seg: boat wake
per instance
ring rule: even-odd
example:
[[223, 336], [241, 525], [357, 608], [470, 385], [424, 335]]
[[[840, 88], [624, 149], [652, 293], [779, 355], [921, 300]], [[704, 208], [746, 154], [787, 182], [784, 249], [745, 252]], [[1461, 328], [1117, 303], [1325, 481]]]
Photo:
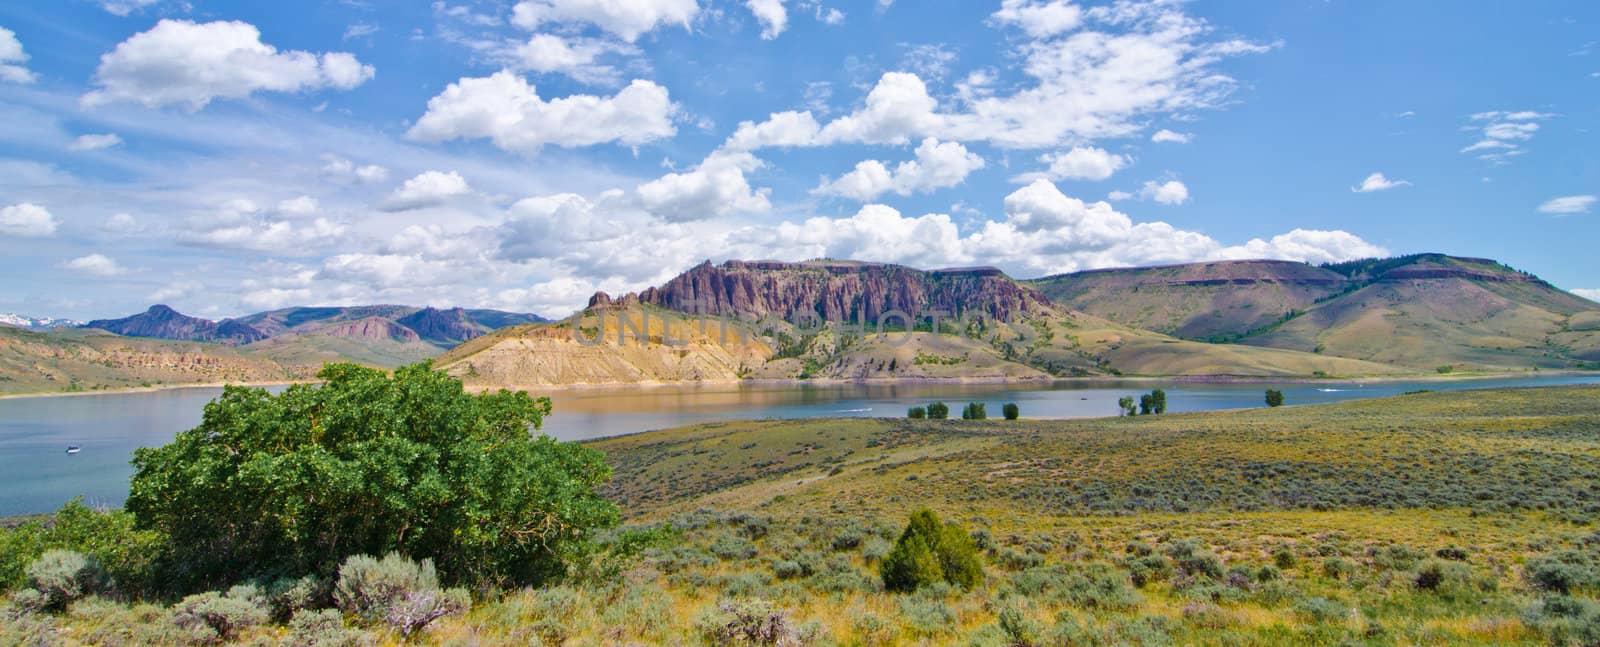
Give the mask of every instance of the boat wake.
[[835, 412], [844, 413], [869, 412], [873, 410], [870, 408], [862, 408], [858, 409], [850, 409], [838, 410]]
[[1321, 388], [1316, 389], [1320, 392], [1328, 393], [1345, 392], [1349, 389], [1337, 389]]

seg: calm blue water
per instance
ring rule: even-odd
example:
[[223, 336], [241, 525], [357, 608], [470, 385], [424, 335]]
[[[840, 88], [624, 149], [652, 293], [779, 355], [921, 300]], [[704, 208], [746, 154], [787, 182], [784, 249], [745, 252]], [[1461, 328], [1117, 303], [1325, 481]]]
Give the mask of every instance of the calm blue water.
[[[1205, 384], [1145, 382], [1098, 382], [1030, 386], [1008, 385], [840, 385], [825, 386], [755, 385], [632, 388], [561, 392], [554, 396], [554, 412], [542, 430], [563, 440], [580, 440], [717, 420], [816, 417], [901, 417], [909, 407], [940, 399], [950, 404], [953, 413], [968, 401], [984, 401], [991, 416], [998, 417], [1005, 402], [1017, 402], [1025, 419], [1116, 416], [1118, 398], [1161, 387], [1168, 392], [1169, 413], [1263, 406], [1262, 395], [1267, 387], [1284, 391], [1288, 404], [1308, 404], [1393, 395], [1421, 388], [1437, 390], [1600, 383], [1600, 375], [1353, 384], [1331, 382], [1275, 384]], [[127, 492], [131, 453], [137, 447], [165, 445], [179, 431], [198, 425], [204, 405], [219, 394], [221, 389], [199, 388], [140, 393], [0, 399], [0, 516], [49, 512], [79, 494], [91, 503], [119, 507]], [[83, 447], [80, 454], [66, 455], [69, 444]]]

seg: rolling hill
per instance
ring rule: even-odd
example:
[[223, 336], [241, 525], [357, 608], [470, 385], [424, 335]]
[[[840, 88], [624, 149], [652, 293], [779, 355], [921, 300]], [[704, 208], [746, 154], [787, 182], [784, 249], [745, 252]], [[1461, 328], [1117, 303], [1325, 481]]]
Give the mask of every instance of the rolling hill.
[[1318, 267], [1281, 261], [1244, 261], [1083, 272], [1028, 281], [1058, 305], [1099, 315], [1115, 322], [1194, 340], [1223, 341], [1377, 362], [1424, 371], [1444, 367], [1484, 370], [1588, 367], [1600, 360], [1600, 337], [1591, 321], [1600, 321], [1600, 305], [1562, 291], [1535, 277], [1490, 260], [1421, 253], [1389, 259], [1373, 259]]
[[249, 351], [210, 343], [127, 337], [95, 329], [65, 329], [42, 332], [0, 326], [0, 394], [74, 391], [184, 384], [266, 382], [305, 378], [274, 361]]

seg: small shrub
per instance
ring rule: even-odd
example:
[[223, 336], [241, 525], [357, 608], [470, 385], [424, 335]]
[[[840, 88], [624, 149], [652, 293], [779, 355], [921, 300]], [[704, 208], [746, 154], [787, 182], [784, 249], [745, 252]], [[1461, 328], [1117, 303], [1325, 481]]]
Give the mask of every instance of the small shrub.
[[306, 576], [299, 578], [281, 578], [268, 585], [265, 590], [265, 599], [273, 620], [280, 623], [288, 621], [303, 610], [313, 610], [322, 607], [331, 602], [331, 588], [327, 582], [314, 576]]
[[1298, 562], [1297, 557], [1293, 551], [1288, 548], [1280, 548], [1273, 554], [1274, 563], [1280, 570], [1288, 570], [1294, 568]]
[[863, 559], [869, 562], [881, 561], [889, 554], [893, 547], [893, 544], [886, 540], [878, 537], [872, 537], [864, 542], [862, 548], [862, 553]]
[[188, 596], [175, 605], [171, 619], [174, 624], [206, 642], [225, 642], [234, 640], [242, 629], [268, 622], [269, 614], [256, 598], [250, 595], [254, 587], [236, 587], [228, 594], [209, 592]]
[[908, 411], [908, 418], [913, 419], [925, 419], [927, 416], [927, 408], [919, 406], [917, 407], [911, 407]]
[[1020, 412], [1018, 405], [1015, 403], [1008, 403], [1003, 406], [1003, 416], [1005, 420], [1018, 420]]
[[934, 637], [953, 633], [957, 627], [957, 618], [953, 610], [938, 598], [920, 595], [902, 597], [899, 602], [899, 613], [909, 627], [921, 637]]
[[923, 510], [913, 514], [895, 546], [880, 564], [880, 572], [886, 589], [901, 592], [913, 591], [919, 587], [941, 581], [969, 590], [976, 586], [983, 578], [982, 564], [973, 537], [953, 522], [941, 525], [937, 516], [930, 510]]
[[8, 618], [15, 619], [28, 615], [42, 613], [50, 608], [50, 598], [36, 589], [27, 588], [18, 590], [11, 593], [8, 600], [8, 607], [5, 614]]
[[439, 618], [462, 612], [470, 603], [464, 590], [457, 589], [445, 590], [441, 588], [432, 561], [413, 562], [396, 553], [391, 553], [380, 559], [362, 555], [351, 556], [341, 567], [334, 592], [335, 601], [340, 609], [369, 623], [386, 623], [404, 636], [410, 636]]
[[1524, 566], [1524, 575], [1530, 585], [1541, 590], [1566, 595], [1574, 589], [1592, 585], [1595, 580], [1595, 575], [1585, 555], [1572, 551], [1562, 551], [1557, 553], [1537, 557], [1529, 560]]
[[1415, 588], [1427, 591], [1470, 591], [1473, 586], [1471, 569], [1460, 563], [1436, 560], [1430, 560], [1419, 567], [1413, 581]]
[[44, 596], [45, 608], [58, 611], [71, 602], [103, 590], [107, 581], [97, 561], [78, 552], [61, 550], [52, 550], [46, 552], [27, 566], [25, 570], [30, 586]]
[[315, 610], [302, 609], [295, 612], [288, 624], [289, 632], [284, 644], [290, 647], [358, 647], [372, 643], [371, 637], [359, 630], [348, 628], [341, 613], [332, 609]]
[[979, 402], [971, 402], [963, 408], [962, 418], [966, 420], [987, 420], [986, 407], [985, 403]]
[[1284, 405], [1284, 396], [1281, 391], [1273, 389], [1268, 389], [1265, 393], [1265, 403], [1270, 407], [1278, 407]]
[[702, 614], [695, 624], [704, 640], [713, 645], [729, 645], [740, 643], [759, 645], [777, 645], [787, 640], [791, 635], [786, 614], [766, 600], [754, 599], [742, 601], [726, 600]]
[[897, 626], [887, 619], [877, 614], [869, 612], [863, 612], [853, 616], [851, 620], [851, 630], [859, 644], [867, 646], [893, 645], [898, 637], [899, 632]]
[[999, 627], [1006, 637], [1010, 645], [1023, 646], [1030, 646], [1038, 644], [1042, 631], [1039, 625], [1015, 607], [1005, 607], [998, 615], [998, 623]]
[[710, 553], [723, 560], [748, 559], [755, 557], [759, 552], [755, 544], [745, 538], [729, 535], [721, 535], [709, 547]]
[[1295, 605], [1295, 611], [1311, 622], [1326, 624], [1340, 622], [1348, 618], [1350, 611], [1349, 607], [1338, 601], [1320, 597], [1312, 597], [1304, 600]]
[[791, 579], [808, 575], [807, 570], [800, 563], [790, 560], [779, 560], [774, 562], [772, 567], [774, 576], [780, 579]]
[[1600, 606], [1593, 601], [1561, 595], [1548, 596], [1525, 609], [1522, 614], [1523, 624], [1544, 635], [1550, 645], [1579, 645], [1585, 647], [1600, 644]]
[[1220, 559], [1206, 549], [1203, 543], [1193, 539], [1171, 542], [1164, 551], [1173, 559], [1177, 569], [1183, 573], [1192, 577], [1221, 578], [1224, 574], [1224, 567]]
[[1332, 579], [1343, 579], [1348, 577], [1355, 572], [1355, 564], [1341, 557], [1328, 557], [1323, 563], [1322, 570], [1325, 576]]
[[1447, 546], [1438, 549], [1434, 552], [1436, 557], [1452, 561], [1464, 561], [1468, 559], [1468, 553], [1465, 549], [1454, 546]]
[[949, 410], [948, 405], [942, 402], [935, 402], [928, 405], [926, 409], [928, 419], [944, 419], [948, 418]]
[[1163, 556], [1152, 553], [1128, 558], [1125, 563], [1130, 573], [1132, 583], [1137, 587], [1142, 588], [1150, 583], [1164, 580], [1170, 576], [1172, 572], [1171, 562]]

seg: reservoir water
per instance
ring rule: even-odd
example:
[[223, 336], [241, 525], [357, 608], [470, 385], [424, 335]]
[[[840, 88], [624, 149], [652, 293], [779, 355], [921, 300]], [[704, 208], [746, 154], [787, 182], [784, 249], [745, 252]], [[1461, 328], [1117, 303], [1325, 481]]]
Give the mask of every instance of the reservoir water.
[[[939, 399], [951, 405], [952, 414], [969, 401], [984, 401], [991, 417], [998, 417], [1005, 402], [1017, 402], [1025, 419], [1116, 416], [1118, 398], [1164, 387], [1170, 413], [1263, 406], [1263, 390], [1273, 387], [1284, 392], [1289, 405], [1321, 403], [1398, 394], [1417, 389], [1445, 390], [1600, 383], [1600, 374], [1533, 377], [1365, 383], [1338, 382], [1217, 384], [1141, 381], [1068, 382], [1045, 385], [988, 384], [774, 385], [677, 386], [556, 391], [553, 411], [542, 431], [562, 440], [582, 440], [718, 420], [820, 417], [902, 417], [910, 407]], [[136, 448], [166, 444], [178, 432], [198, 425], [204, 405], [221, 392], [214, 387], [147, 392], [0, 399], [0, 516], [50, 512], [76, 495], [93, 505], [119, 507], [127, 492], [131, 453]], [[68, 446], [81, 446], [79, 454], [66, 454]]]

